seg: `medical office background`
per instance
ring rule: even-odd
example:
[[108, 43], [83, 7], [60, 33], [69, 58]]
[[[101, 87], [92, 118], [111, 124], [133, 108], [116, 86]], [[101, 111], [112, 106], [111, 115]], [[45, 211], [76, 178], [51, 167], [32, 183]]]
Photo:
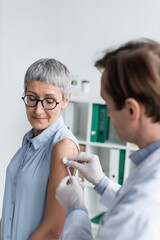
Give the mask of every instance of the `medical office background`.
[[90, 80], [92, 90], [90, 94], [94, 97], [100, 97], [100, 74], [94, 66], [94, 62], [107, 47], [112, 46], [116, 46], [123, 42], [141, 37], [145, 37], [160, 41], [160, 13], [159, 15], [160, 4], [160, 0], [61, 0], [0, 0], [0, 217], [2, 206], [6, 168], [11, 158], [21, 145], [23, 136], [31, 128], [26, 117], [24, 104], [21, 99], [23, 92], [23, 80], [26, 69], [35, 61], [40, 58], [54, 58], [65, 64], [73, 75], [77, 77], [78, 81], [85, 79]]

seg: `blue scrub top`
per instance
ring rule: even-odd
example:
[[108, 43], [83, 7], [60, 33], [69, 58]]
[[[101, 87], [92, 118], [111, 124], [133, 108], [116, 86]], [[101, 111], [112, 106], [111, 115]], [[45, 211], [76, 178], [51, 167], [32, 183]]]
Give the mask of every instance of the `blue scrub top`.
[[51, 126], [46, 129], [40, 134], [34, 138], [32, 138], [34, 134], [34, 129], [31, 129], [27, 134], [25, 138], [22, 146], [15, 155], [8, 166], [6, 173], [6, 178], [4, 199], [3, 204], [2, 216], [1, 231], [1, 240], [28, 240], [37, 227], [41, 224], [44, 216], [46, 201], [47, 186], [50, 169], [50, 164], [52, 149], [55, 144], [65, 138], [70, 139], [76, 144], [79, 149], [77, 140], [74, 136], [64, 124], [62, 117], [60, 117]]

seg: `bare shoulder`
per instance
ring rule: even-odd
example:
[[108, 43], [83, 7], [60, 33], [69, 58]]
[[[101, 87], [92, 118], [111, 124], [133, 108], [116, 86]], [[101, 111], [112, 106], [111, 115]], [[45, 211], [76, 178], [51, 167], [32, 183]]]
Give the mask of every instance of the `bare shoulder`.
[[[78, 150], [77, 146], [74, 142], [69, 139], [64, 139], [55, 144], [52, 150], [51, 160], [50, 173], [50, 186], [52, 182], [52, 187], [56, 188], [59, 183], [62, 179], [68, 175], [66, 167], [62, 162], [62, 159], [65, 157], [73, 156], [78, 154]], [[74, 170], [75, 169], [71, 169], [72, 174]]]
[[56, 157], [57, 158], [61, 157], [60, 158], [64, 157], [71, 156], [78, 154], [78, 148], [77, 146], [72, 140], [68, 139], [64, 139], [60, 141], [56, 144], [55, 145], [52, 150], [52, 157], [54, 158], [55, 155]]

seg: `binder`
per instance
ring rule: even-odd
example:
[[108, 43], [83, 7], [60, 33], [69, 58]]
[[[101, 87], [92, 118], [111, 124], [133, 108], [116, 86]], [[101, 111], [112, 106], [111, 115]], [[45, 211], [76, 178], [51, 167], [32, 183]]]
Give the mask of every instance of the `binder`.
[[99, 114], [98, 129], [97, 142], [99, 142], [104, 143], [108, 137], [109, 129], [109, 119], [107, 115], [107, 106], [105, 105], [99, 105]]
[[106, 213], [104, 212], [103, 212], [98, 215], [92, 218], [91, 221], [92, 223], [99, 224], [102, 216]]
[[119, 175], [119, 159], [120, 151], [117, 149], [110, 149], [109, 160], [109, 178], [114, 181], [118, 183]]
[[90, 141], [93, 142], [97, 142], [97, 135], [98, 127], [99, 111], [99, 104], [93, 104], [92, 107], [92, 117], [91, 130]]
[[119, 163], [119, 174], [118, 183], [122, 185], [123, 183], [124, 178], [124, 174], [125, 160], [125, 155], [126, 151], [124, 150], [120, 150]]

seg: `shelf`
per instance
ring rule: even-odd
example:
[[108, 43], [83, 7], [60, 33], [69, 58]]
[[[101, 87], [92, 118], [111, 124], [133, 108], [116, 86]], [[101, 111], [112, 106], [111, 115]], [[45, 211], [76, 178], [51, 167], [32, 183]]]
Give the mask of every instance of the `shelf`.
[[105, 143], [93, 142], [89, 142], [87, 143], [91, 146], [101, 147], [110, 148], [121, 149], [125, 150], [128, 148], [126, 147], [128, 146], [119, 144], [112, 142], [108, 142], [106, 141]]
[[[119, 143], [109, 142], [102, 143], [96, 142], [87, 142], [86, 140], [86, 136], [79, 134], [75, 135], [75, 136], [78, 140], [79, 144], [92, 146], [99, 147], [108, 148], [121, 149], [126, 150], [127, 148], [127, 146], [125, 145], [117, 144]], [[132, 151], [132, 148], [131, 149]]]
[[136, 151], [140, 149], [139, 148], [136, 144], [128, 143], [127, 144], [128, 148], [132, 151]]
[[[109, 142], [102, 143], [96, 142], [87, 142], [85, 136], [83, 135], [77, 134], [79, 135], [75, 135], [75, 136], [78, 140], [79, 144], [92, 146], [106, 148], [120, 149], [125, 150], [127, 149], [127, 146], [126, 145], [122, 145], [117, 143]], [[132, 151], [132, 148], [131, 149]]]
[[101, 104], [105, 104], [105, 102], [102, 98], [98, 97], [94, 98], [93, 96], [71, 96], [70, 100], [71, 102], [86, 103], [92, 103]]

